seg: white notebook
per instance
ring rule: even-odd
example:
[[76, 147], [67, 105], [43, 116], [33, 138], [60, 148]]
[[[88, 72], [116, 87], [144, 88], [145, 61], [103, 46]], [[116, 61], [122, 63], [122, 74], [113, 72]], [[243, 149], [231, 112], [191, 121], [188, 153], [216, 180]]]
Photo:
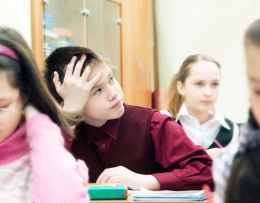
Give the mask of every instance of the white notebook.
[[130, 195], [133, 196], [134, 201], [179, 201], [201, 201], [206, 199], [206, 196], [204, 190], [197, 190], [177, 191], [165, 190], [157, 191], [153, 191], [142, 189], [141, 191], [137, 191], [129, 192]]

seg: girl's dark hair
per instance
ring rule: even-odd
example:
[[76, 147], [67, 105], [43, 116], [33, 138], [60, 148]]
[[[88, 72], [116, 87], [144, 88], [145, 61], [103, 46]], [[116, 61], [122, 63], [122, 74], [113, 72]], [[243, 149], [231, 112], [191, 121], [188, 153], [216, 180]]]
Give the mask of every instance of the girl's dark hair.
[[245, 33], [245, 42], [246, 44], [248, 40], [255, 44], [260, 46], [260, 19], [255, 20], [253, 23], [250, 24]]
[[251, 109], [249, 111], [249, 115], [248, 122], [254, 129], [258, 129], [259, 127], [259, 126], [256, 120], [255, 119], [255, 118]]
[[234, 161], [232, 168], [230, 172], [230, 177], [227, 183], [227, 188], [225, 198], [225, 203], [253, 203], [260, 202], [260, 195], [259, 191], [260, 185], [260, 169], [259, 171], [260, 163], [260, 148], [251, 151], [247, 151], [237, 156]]
[[11, 28], [0, 26], [0, 44], [7, 47], [11, 49], [17, 54], [19, 58], [19, 62], [9, 57], [0, 54], [0, 72], [6, 73], [8, 81], [11, 86], [20, 90], [24, 104], [30, 103], [38, 109], [42, 113], [46, 114], [50, 117], [52, 121], [61, 127], [69, 133], [71, 132], [68, 124], [65, 117], [61, 112], [58, 107], [55, 103], [55, 101], [47, 89], [41, 77], [39, 69], [37, 65], [34, 57], [28, 45], [22, 36], [15, 30]]
[[[245, 33], [244, 42], [245, 40], [245, 45], [249, 42], [250, 42], [258, 46], [260, 46], [260, 19], [257, 19], [249, 25]], [[252, 110], [250, 108], [249, 112], [249, 116], [248, 123], [254, 128], [259, 128], [259, 126], [257, 122], [254, 117]]]
[[179, 81], [183, 84], [185, 83], [186, 79], [189, 75], [190, 73], [190, 69], [191, 65], [197, 62], [202, 61], [207, 61], [215, 63], [220, 69], [220, 65], [216, 60], [209, 56], [200, 54], [196, 54], [198, 55], [192, 55], [187, 57], [183, 62], [179, 70], [173, 77], [171, 80], [170, 85], [167, 92], [167, 108], [173, 118], [176, 118], [177, 116], [184, 99], [179, 93], [177, 87], [177, 82]]

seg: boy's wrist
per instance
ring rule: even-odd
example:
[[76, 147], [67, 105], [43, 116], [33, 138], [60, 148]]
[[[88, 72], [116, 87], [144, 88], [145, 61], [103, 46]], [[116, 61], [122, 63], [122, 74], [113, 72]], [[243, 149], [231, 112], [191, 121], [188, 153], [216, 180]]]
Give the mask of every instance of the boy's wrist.
[[64, 104], [63, 108], [62, 106], [62, 111], [66, 113], [68, 115], [73, 118], [77, 118], [80, 117], [82, 110], [83, 109], [79, 109], [75, 108], [75, 105], [74, 107], [68, 106]]

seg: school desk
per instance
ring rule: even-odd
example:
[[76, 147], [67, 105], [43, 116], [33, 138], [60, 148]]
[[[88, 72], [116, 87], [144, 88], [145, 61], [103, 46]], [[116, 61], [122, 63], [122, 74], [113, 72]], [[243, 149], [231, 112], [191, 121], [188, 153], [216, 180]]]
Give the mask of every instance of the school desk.
[[[90, 203], [154, 203], [154, 200], [153, 202], [149, 201], [134, 201], [132, 196], [130, 196], [126, 199], [128, 200], [91, 200]], [[179, 202], [173, 201], [172, 203], [210, 203], [206, 200], [202, 201], [183, 201]], [[156, 201], [158, 203], [163, 201]], [[169, 203], [170, 203], [172, 202], [166, 201]]]

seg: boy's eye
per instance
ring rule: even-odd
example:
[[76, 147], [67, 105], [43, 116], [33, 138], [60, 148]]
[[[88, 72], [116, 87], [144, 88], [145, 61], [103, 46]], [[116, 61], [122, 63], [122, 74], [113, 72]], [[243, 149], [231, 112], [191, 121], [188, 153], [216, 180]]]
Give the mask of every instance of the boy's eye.
[[199, 82], [195, 84], [198, 86], [202, 86], [202, 84], [203, 83]]
[[100, 88], [94, 92], [94, 96], [95, 95], [101, 92], [101, 88]]
[[213, 83], [213, 86], [217, 87], [219, 84], [217, 83]]
[[111, 82], [114, 81], [114, 77], [111, 77], [109, 81]]

